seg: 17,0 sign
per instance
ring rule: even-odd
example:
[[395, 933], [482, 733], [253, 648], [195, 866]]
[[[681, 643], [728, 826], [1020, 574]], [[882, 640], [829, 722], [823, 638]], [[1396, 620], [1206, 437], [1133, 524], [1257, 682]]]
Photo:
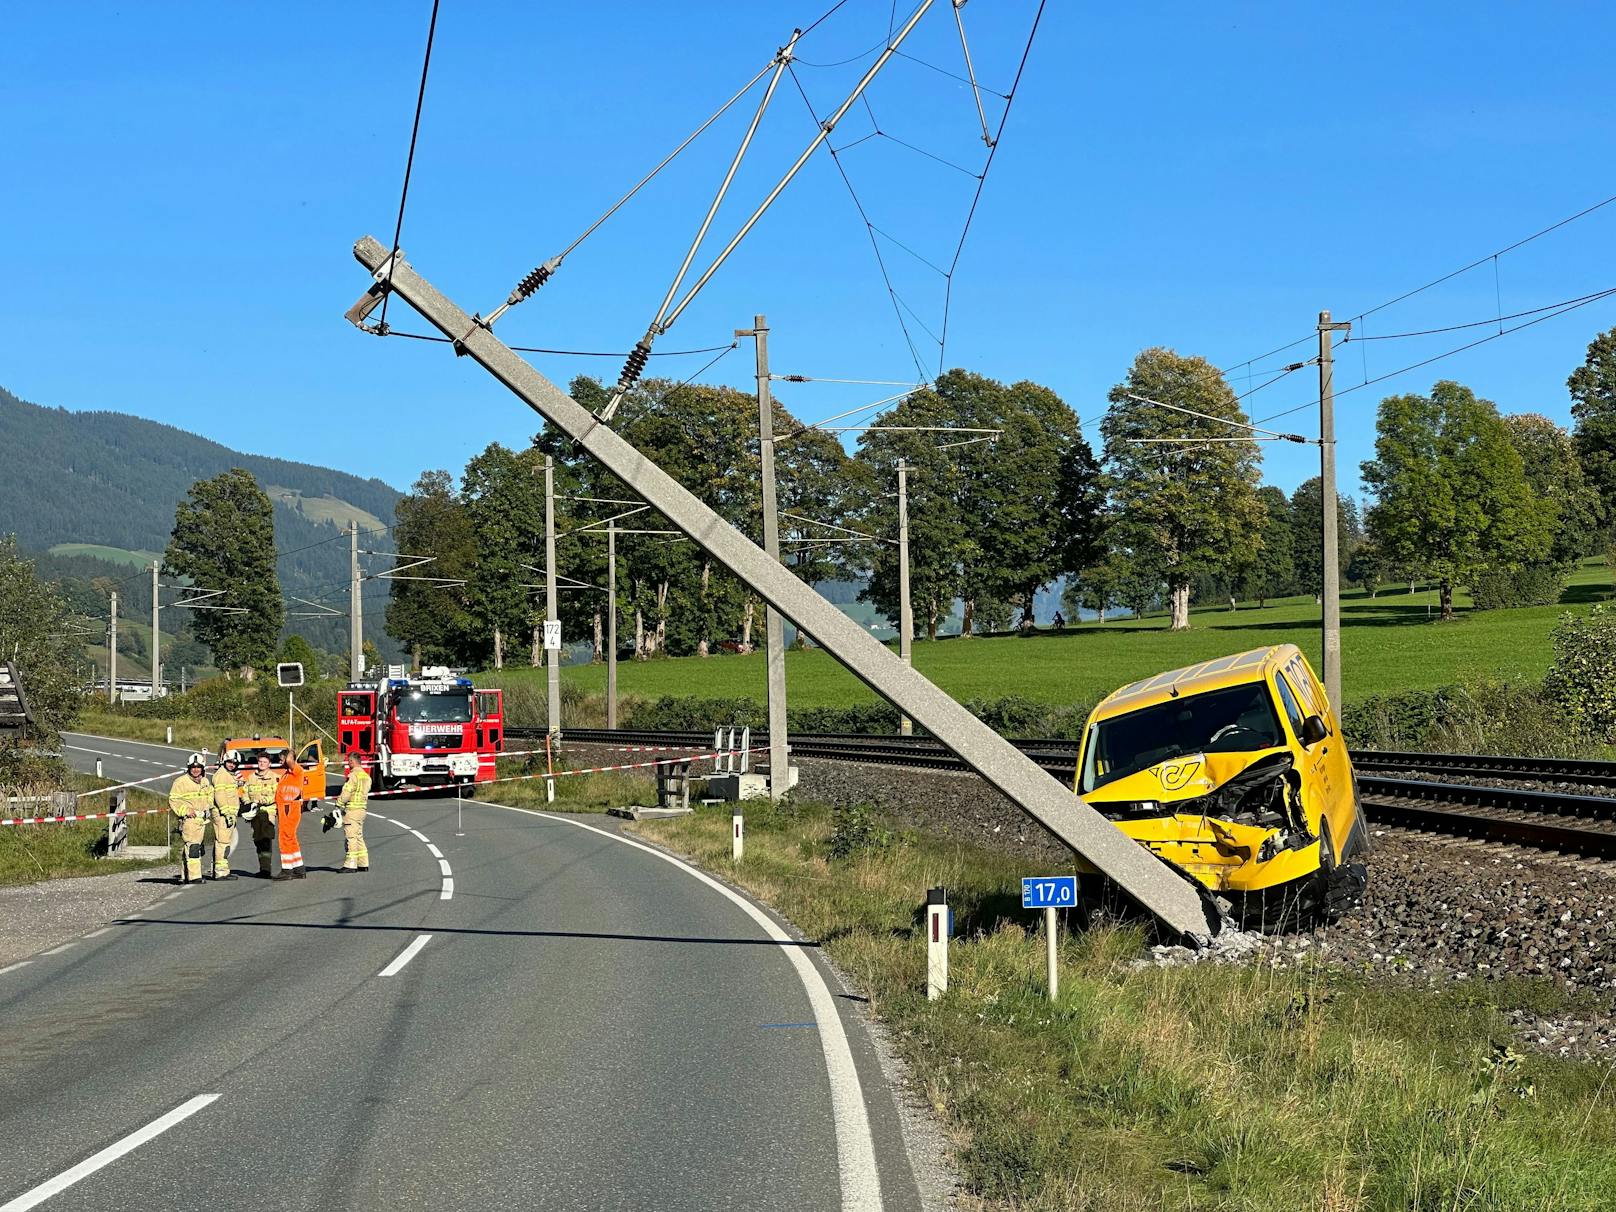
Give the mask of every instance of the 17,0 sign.
[[1024, 908], [1072, 907], [1076, 902], [1076, 876], [1026, 877], [1022, 878], [1022, 904]]

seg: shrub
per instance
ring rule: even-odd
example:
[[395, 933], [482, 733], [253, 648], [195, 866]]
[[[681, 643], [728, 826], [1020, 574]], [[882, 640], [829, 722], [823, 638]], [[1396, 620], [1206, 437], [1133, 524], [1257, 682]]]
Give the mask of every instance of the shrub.
[[1606, 742], [1616, 738], [1616, 609], [1600, 603], [1585, 617], [1564, 614], [1551, 635], [1555, 658], [1545, 681], [1545, 691], [1577, 728]]
[[761, 728], [766, 725], [766, 712], [762, 704], [749, 697], [723, 698], [699, 698], [684, 696], [664, 696], [654, 701], [637, 704], [624, 720], [624, 726], [633, 729], [665, 731], [707, 731], [719, 725]]
[[835, 806], [832, 813], [832, 830], [828, 840], [828, 851], [831, 859], [846, 859], [863, 852], [884, 849], [894, 844], [895, 835], [882, 825], [875, 808], [865, 804]]
[[1471, 587], [1472, 602], [1477, 610], [1483, 610], [1555, 604], [1559, 602], [1569, 579], [1570, 569], [1559, 563], [1537, 563], [1510, 570], [1489, 571], [1478, 575]]

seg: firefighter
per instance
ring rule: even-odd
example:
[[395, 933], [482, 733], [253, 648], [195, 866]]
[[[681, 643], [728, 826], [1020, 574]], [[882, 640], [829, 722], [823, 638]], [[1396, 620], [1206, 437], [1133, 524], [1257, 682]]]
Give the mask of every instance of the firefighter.
[[211, 779], [212, 798], [209, 816], [214, 831], [213, 860], [213, 879], [218, 880], [232, 880], [236, 878], [230, 867], [230, 856], [236, 840], [236, 821], [240, 808], [240, 753], [232, 748], [224, 754], [221, 764], [214, 772]]
[[337, 799], [337, 808], [326, 820], [324, 828], [341, 825], [345, 841], [345, 857], [340, 872], [369, 872], [368, 852], [363, 833], [369, 794], [372, 782], [369, 772], [361, 762], [355, 761], [347, 772], [342, 790]]
[[273, 859], [272, 854], [276, 832], [275, 798], [278, 779], [267, 754], [260, 753], [256, 760], [255, 769], [248, 774], [242, 785], [241, 795], [246, 805], [239, 818], [251, 823], [261, 879], [273, 876]]
[[302, 813], [302, 791], [303, 773], [289, 748], [283, 755], [283, 770], [276, 785], [275, 798], [276, 825], [282, 869], [276, 880], [307, 878], [297, 833]]
[[200, 883], [203, 878], [202, 868], [203, 840], [208, 817], [212, 804], [213, 790], [205, 778], [205, 763], [202, 753], [191, 753], [188, 759], [186, 772], [176, 778], [169, 792], [169, 809], [180, 822], [182, 843], [181, 871], [177, 882], [181, 884]]

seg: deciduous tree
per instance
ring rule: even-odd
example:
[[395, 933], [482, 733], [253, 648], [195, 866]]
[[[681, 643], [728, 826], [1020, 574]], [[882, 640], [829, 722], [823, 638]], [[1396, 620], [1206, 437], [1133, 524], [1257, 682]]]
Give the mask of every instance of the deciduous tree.
[[[415, 575], [454, 579], [471, 577], [476, 555], [476, 538], [469, 513], [456, 492], [453, 476], [445, 470], [424, 471], [396, 508], [396, 523], [388, 546], [401, 553], [435, 557], [431, 563], [421, 566]], [[470, 664], [483, 652], [485, 642], [470, 611], [465, 588], [449, 588], [426, 581], [400, 580], [392, 582], [392, 594], [385, 612], [387, 631], [410, 650], [415, 669], [425, 663]]]
[[1616, 327], [1597, 335], [1588, 348], [1584, 364], [1572, 372], [1567, 381], [1575, 423], [1574, 436], [1575, 446], [1588, 482], [1597, 493], [1600, 503], [1599, 523], [1608, 526], [1616, 517]]

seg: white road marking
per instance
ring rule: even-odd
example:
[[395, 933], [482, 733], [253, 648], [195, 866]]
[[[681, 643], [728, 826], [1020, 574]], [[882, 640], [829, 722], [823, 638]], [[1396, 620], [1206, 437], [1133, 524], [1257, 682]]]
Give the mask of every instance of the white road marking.
[[745, 912], [781, 949], [795, 969], [813, 1009], [829, 1079], [844, 1212], [878, 1212], [883, 1207], [872, 1132], [859, 1078], [836, 1002], [821, 973], [798, 945], [767, 914], [743, 896], [692, 865], [648, 845], [570, 817], [482, 801], [488, 806], [524, 813], [587, 830], [639, 850], [677, 868], [705, 884]]
[[108, 932], [112, 927], [103, 927], [103, 928], [90, 932], [81, 937], [85, 939], [92, 939]]
[[42, 953], [44, 956], [52, 956], [62, 953], [76, 945], [76, 940], [71, 942], [65, 943]]
[[14, 971], [28, 965], [34, 961], [28, 960], [22, 960], [14, 963], [0, 969], [0, 975]]
[[426, 845], [430, 853], [438, 859], [442, 880], [440, 895], [440, 901], [452, 900], [454, 892], [454, 881], [452, 877], [452, 869], [440, 850], [423, 834], [403, 821], [380, 814], [373, 811], [367, 814], [372, 818], [394, 824], [417, 838]]
[[25, 1212], [113, 1162], [176, 1125], [221, 1097], [217, 1092], [196, 1096], [143, 1127], [93, 1155], [72, 1168], [0, 1206], [0, 1212]]
[[[389, 977], [397, 975], [421, 950], [433, 935], [423, 934], [417, 936], [390, 964], [378, 974], [382, 977]], [[3, 1208], [0, 1212], [6, 1212]]]

